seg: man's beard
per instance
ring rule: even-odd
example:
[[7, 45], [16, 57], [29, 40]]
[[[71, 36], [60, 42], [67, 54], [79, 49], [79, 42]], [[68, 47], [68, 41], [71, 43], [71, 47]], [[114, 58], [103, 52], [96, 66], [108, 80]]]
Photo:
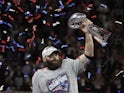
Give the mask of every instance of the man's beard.
[[[62, 64], [62, 60], [61, 59], [59, 60], [49, 61], [45, 62], [45, 66], [49, 68], [50, 70], [54, 70], [58, 69], [61, 65]], [[55, 63], [54, 64], [54, 62], [55, 62]]]

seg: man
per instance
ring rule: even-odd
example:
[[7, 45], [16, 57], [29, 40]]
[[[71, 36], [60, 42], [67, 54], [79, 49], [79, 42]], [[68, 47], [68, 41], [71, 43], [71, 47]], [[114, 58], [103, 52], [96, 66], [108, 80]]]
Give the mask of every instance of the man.
[[82, 71], [86, 71], [85, 70], [89, 60], [88, 58], [94, 56], [94, 46], [93, 42], [92, 35], [88, 33], [87, 24], [91, 24], [92, 22], [88, 20], [87, 21], [86, 26], [81, 26], [81, 30], [85, 33], [85, 45], [84, 54], [81, 54], [78, 58], [74, 59], [68, 58], [62, 59], [60, 55], [60, 51], [54, 47], [52, 46], [45, 47], [42, 52], [42, 58], [44, 63], [46, 67], [37, 71], [34, 75], [32, 79], [32, 81], [33, 89], [32, 87], [33, 93], [78, 93], [78, 89], [77, 78], [78, 73]]

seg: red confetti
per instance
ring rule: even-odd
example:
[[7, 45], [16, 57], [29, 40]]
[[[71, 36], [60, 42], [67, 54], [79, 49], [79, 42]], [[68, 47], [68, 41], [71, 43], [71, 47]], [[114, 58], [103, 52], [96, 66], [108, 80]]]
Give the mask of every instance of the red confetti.
[[41, 60], [41, 57], [37, 57], [39, 58], [37, 59], [36, 64], [39, 64]]
[[37, 26], [35, 24], [33, 27], [33, 34], [32, 38], [28, 39], [27, 38], [27, 43], [29, 43], [29, 47], [31, 47], [32, 43], [35, 38], [35, 33], [34, 32]]
[[4, 40], [1, 41], [2, 44], [6, 44], [7, 42]]
[[96, 17], [98, 16], [95, 15], [91, 16], [91, 18], [98, 18]]
[[24, 10], [20, 7], [16, 7], [21, 11], [19, 12], [24, 12]]
[[16, 6], [20, 5], [21, 1], [22, 0], [12, 0], [13, 2]]
[[10, 19], [13, 21], [14, 21], [14, 19], [11, 15], [8, 16], [9, 18]]
[[36, 3], [38, 1], [36, 0], [30, 0], [31, 2]]
[[81, 50], [85, 48], [85, 46], [80, 46], [80, 48]]
[[66, 3], [68, 5], [71, 1], [72, 3], [72, 0], [68, 0]]
[[93, 7], [93, 4], [88, 4], [88, 7]]
[[3, 45], [2, 44], [2, 48], [1, 52], [5, 52], [5, 47], [7, 46]]
[[19, 51], [22, 52], [25, 50], [22, 48], [18, 48]]
[[48, 22], [45, 24], [48, 26], [52, 25]]
[[36, 20], [40, 18], [41, 16], [42, 15], [37, 15], [35, 18]]

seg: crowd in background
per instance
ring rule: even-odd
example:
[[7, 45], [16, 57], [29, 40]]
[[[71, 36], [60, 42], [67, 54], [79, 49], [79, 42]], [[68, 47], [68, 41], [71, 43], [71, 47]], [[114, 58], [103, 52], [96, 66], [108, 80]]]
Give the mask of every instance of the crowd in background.
[[84, 33], [78, 29], [74, 30], [69, 28], [67, 23], [70, 16], [74, 13], [78, 12], [85, 13], [90, 20], [95, 24], [113, 33], [112, 34], [106, 43], [109, 43], [105, 46], [100, 45], [96, 40], [94, 40], [95, 46], [95, 57], [91, 59], [91, 61], [88, 65], [86, 72], [80, 73], [78, 77], [77, 76], [79, 88], [79, 92], [87, 92], [110, 93], [124, 93], [124, 52], [124, 24], [123, 26], [124, 18], [124, 12], [123, 8], [124, 0], [0, 0], [0, 86], [3, 90], [8, 91], [16, 90], [17, 91], [31, 91], [32, 87], [31, 80], [33, 75], [37, 69], [41, 69], [43, 66], [42, 61], [41, 52], [44, 47], [48, 45], [52, 45], [60, 49], [64, 55], [73, 58], [75, 58], [82, 53], [85, 46], [84, 44], [85, 40]]

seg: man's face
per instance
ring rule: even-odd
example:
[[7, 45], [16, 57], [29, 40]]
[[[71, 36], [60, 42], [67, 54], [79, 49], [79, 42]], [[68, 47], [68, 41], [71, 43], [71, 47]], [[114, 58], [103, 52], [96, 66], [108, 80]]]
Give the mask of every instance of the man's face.
[[60, 53], [58, 52], [53, 52], [52, 54], [46, 57], [46, 61], [45, 64], [49, 69], [54, 70], [60, 67], [62, 63], [62, 58], [61, 60]]

